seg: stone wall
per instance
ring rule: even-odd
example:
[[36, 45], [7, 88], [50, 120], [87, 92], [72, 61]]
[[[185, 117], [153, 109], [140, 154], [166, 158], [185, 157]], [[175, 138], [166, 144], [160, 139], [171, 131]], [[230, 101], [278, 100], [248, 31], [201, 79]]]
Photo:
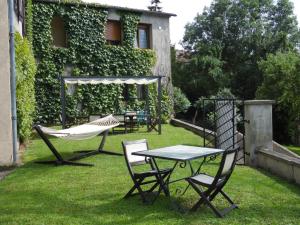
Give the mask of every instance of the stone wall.
[[288, 156], [296, 158], [299, 158], [300, 160], [300, 156], [293, 152], [289, 150], [285, 147], [274, 141], [273, 142], [273, 149], [274, 151], [285, 155]]
[[298, 156], [279, 144], [273, 141], [272, 114], [272, 105], [275, 101], [263, 100], [257, 100], [253, 101], [245, 101], [245, 119], [249, 121], [246, 125], [245, 139], [246, 147], [245, 145], [246, 153], [250, 154], [246, 159], [246, 163], [251, 166], [261, 168], [271, 173], [288, 180], [300, 184], [300, 157]]
[[256, 150], [257, 154], [258, 163], [257, 166], [266, 170], [276, 175], [286, 179], [292, 182], [294, 182], [300, 185], [300, 158], [291, 157], [284, 154], [273, 151], [267, 150], [269, 149], [260, 148]]

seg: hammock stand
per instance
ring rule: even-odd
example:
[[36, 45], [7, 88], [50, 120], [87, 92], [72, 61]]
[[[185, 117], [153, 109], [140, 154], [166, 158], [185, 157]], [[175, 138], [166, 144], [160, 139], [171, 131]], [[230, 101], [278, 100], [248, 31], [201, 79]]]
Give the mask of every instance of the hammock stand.
[[[119, 155], [122, 156], [122, 154], [114, 152], [108, 151], [103, 150], [104, 144], [110, 128], [117, 127], [119, 123], [113, 116], [109, 115], [109, 116], [93, 121], [89, 123], [63, 130], [56, 130], [47, 128], [39, 125], [35, 125], [34, 128], [45, 143], [56, 159], [48, 161], [36, 161], [36, 163], [45, 164], [65, 165], [80, 166], [93, 166], [93, 164], [74, 162], [75, 161], [91, 156], [99, 154]], [[49, 135], [69, 140], [79, 140], [88, 139], [96, 136], [102, 133], [102, 138], [99, 146], [97, 150], [93, 150], [77, 151], [79, 154], [65, 160], [62, 155], [58, 151], [51, 142], [47, 136]], [[82, 132], [87, 129], [93, 129], [88, 133]], [[77, 133], [72, 133], [72, 131], [77, 131]]]

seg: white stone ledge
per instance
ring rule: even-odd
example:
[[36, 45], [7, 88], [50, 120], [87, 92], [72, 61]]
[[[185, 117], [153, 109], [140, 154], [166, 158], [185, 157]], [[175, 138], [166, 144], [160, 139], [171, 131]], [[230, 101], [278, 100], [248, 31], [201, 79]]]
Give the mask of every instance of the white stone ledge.
[[273, 100], [246, 100], [245, 102], [244, 100], [244, 105], [271, 105], [275, 104], [275, 101]]
[[300, 159], [294, 157], [288, 156], [284, 154], [276, 152], [264, 148], [260, 148], [256, 150], [258, 162], [258, 166], [272, 173], [288, 180], [292, 182], [294, 182], [300, 185]]

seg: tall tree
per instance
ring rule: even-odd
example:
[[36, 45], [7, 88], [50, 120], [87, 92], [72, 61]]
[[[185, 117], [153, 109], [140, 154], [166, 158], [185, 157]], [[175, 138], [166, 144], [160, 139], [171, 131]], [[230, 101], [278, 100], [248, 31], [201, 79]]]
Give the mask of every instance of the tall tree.
[[[254, 98], [257, 87], [262, 83], [262, 75], [258, 65], [259, 61], [266, 58], [267, 54], [279, 51], [286, 51], [294, 49], [299, 44], [300, 36], [296, 18], [293, 13], [293, 4], [288, 0], [214, 0], [210, 7], [205, 9], [203, 13], [197, 15], [192, 23], [187, 24], [183, 42], [184, 49], [190, 52], [195, 63], [196, 70], [203, 70], [204, 64], [206, 69], [218, 84], [220, 88], [229, 87], [235, 95], [247, 99]], [[196, 72], [194, 76], [199, 76]]]
[[274, 110], [275, 115], [274, 128], [275, 126], [274, 134], [275, 138], [282, 143], [283, 142], [289, 142], [292, 137], [296, 144], [299, 140], [300, 108], [300, 53], [292, 52], [283, 53], [279, 52], [280, 53], [268, 55], [266, 60], [259, 61], [259, 66], [263, 74], [263, 84], [258, 88], [257, 95], [258, 98], [276, 99], [277, 104]]

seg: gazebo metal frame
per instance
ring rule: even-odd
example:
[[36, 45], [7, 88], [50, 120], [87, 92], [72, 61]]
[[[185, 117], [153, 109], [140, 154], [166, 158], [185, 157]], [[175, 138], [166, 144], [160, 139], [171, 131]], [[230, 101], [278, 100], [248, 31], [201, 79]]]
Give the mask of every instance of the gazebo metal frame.
[[[148, 131], [155, 129], [156, 125], [159, 125], [157, 130], [160, 135], [162, 131], [161, 126], [161, 110], [162, 88], [162, 84], [161, 79], [165, 76], [106, 76], [99, 77], [91, 76], [60, 76], [61, 88], [60, 92], [61, 102], [61, 117], [62, 127], [65, 128], [66, 126], [66, 92], [65, 85], [69, 83], [81, 85], [84, 84], [101, 84], [105, 85], [110, 84], [141, 84], [145, 85], [147, 114], [150, 115], [149, 104], [149, 96], [148, 85], [151, 83], [145, 83], [143, 84], [141, 80], [146, 80], [150, 81], [155, 79], [157, 84], [157, 90], [158, 94], [157, 99], [158, 103], [157, 108], [157, 115], [156, 122], [152, 123], [151, 120], [149, 123], [149, 117], [147, 120]], [[107, 83], [107, 81], [111, 81], [111, 83]], [[149, 125], [151, 126], [149, 129]], [[151, 81], [153, 83], [155, 83]]]

